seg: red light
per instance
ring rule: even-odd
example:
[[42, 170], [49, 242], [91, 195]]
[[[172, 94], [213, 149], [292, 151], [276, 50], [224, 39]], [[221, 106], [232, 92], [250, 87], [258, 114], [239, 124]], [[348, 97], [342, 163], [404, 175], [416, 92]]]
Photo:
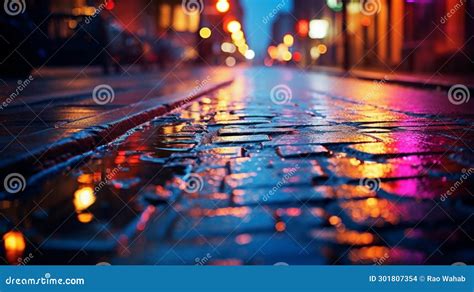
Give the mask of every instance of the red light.
[[297, 33], [300, 37], [304, 37], [308, 36], [309, 30], [309, 24], [308, 20], [300, 20], [297, 22], [296, 29]]
[[297, 51], [293, 53], [293, 57], [294, 61], [299, 62], [301, 61], [302, 56], [300, 52]]
[[114, 0], [107, 0], [109, 1], [104, 1], [106, 2], [105, 7], [106, 10], [113, 10], [115, 8], [115, 4]]

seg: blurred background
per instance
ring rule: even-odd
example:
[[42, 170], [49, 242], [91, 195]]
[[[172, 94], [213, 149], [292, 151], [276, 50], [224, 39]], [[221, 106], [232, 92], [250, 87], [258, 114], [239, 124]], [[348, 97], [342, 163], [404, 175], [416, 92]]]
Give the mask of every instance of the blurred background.
[[199, 0], [19, 0], [6, 0], [0, 15], [0, 73], [3, 77], [28, 75], [31, 71], [54, 67], [97, 67], [106, 75], [134, 68], [145, 71], [154, 70], [170, 70], [177, 65], [195, 66], [220, 65], [232, 67], [244, 62], [269, 66], [281, 65], [312, 69], [358, 69], [378, 71], [418, 73], [427, 72], [440, 72], [448, 74], [463, 74], [474, 71], [474, 50], [473, 29], [474, 1], [467, 0]]

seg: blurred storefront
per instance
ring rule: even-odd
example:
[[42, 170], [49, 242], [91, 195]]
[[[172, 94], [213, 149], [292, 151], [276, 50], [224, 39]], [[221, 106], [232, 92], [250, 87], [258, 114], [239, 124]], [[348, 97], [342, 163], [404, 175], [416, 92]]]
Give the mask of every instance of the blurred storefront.
[[[303, 52], [302, 66], [317, 65], [342, 67], [346, 61], [350, 68], [362, 68], [382, 70], [396, 70], [418, 72], [473, 72], [473, 45], [473, 0], [441, 0], [437, 1], [425, 0], [348, 0], [344, 2], [340, 0], [317, 1], [313, 0], [295, 0], [293, 13], [297, 20], [294, 33], [297, 37], [295, 47]], [[347, 24], [347, 36], [343, 32], [344, 16]], [[346, 13], [342, 13], [345, 5]]]

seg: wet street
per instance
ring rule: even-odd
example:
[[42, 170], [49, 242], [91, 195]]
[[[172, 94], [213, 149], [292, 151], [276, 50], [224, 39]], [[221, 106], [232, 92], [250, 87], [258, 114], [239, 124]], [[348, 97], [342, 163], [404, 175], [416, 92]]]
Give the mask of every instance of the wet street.
[[[169, 99], [142, 99], [156, 82], [153, 76], [145, 76], [140, 81], [141, 90], [129, 90], [132, 85], [116, 79], [116, 99], [104, 108], [87, 106], [88, 99], [77, 99], [87, 114], [70, 120], [51, 119], [51, 123], [12, 139], [7, 133], [25, 127], [23, 123], [9, 124], [3, 119], [2, 158], [5, 171], [24, 174], [27, 179], [25, 191], [13, 195], [3, 191], [0, 204], [3, 240], [1, 258], [5, 264], [18, 264], [18, 259], [30, 258], [30, 264], [105, 264], [198, 265], [395, 264], [436, 264], [473, 263], [474, 159], [473, 146], [474, 138], [472, 101], [461, 105], [452, 104], [445, 90], [424, 89], [390, 82], [391, 77], [373, 81], [339, 77], [284, 68], [241, 67], [200, 72], [198, 80], [210, 80], [208, 85], [233, 80], [198, 97], [197, 92], [203, 89], [189, 76], [177, 74], [184, 81], [178, 85], [166, 84], [156, 94], [172, 96], [185, 102], [173, 107]], [[118, 118], [127, 119], [126, 111], [133, 109], [138, 113], [164, 102], [168, 110], [155, 113], [146, 120], [115, 130], [114, 136], [90, 150], [78, 142], [76, 147], [68, 148], [69, 155], [50, 153], [36, 159], [31, 168], [15, 161], [16, 168], [7, 162], [25, 155], [39, 144], [32, 137], [42, 136], [53, 144], [74, 134], [78, 137], [101, 129]], [[56, 106], [64, 110], [71, 101], [61, 99]], [[186, 98], [185, 90], [194, 92], [195, 99]]]

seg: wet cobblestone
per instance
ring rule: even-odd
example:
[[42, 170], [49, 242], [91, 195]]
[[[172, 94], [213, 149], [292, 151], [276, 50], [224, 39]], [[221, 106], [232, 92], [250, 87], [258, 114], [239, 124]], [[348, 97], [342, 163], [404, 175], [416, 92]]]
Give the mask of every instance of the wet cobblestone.
[[[472, 142], [472, 117], [466, 116], [456, 121], [444, 117], [396, 111], [308, 91], [294, 92], [291, 104], [274, 104], [267, 91], [241, 84], [245, 80], [143, 125], [140, 129], [98, 150], [78, 169], [68, 170], [45, 183], [42, 187], [57, 185], [52, 192], [36, 194], [34, 202], [49, 215], [18, 222], [19, 215], [10, 208], [7, 215], [12, 227], [19, 224], [50, 231], [51, 237], [42, 237], [40, 232], [26, 235], [32, 242], [30, 247], [48, 255], [60, 252], [69, 256], [62, 258], [42, 257], [39, 261], [49, 263], [87, 263], [106, 260], [114, 264], [195, 264], [195, 260], [209, 253], [213, 256], [209, 264], [273, 264], [280, 261], [295, 264], [373, 264], [384, 258], [383, 264], [436, 264], [472, 260], [473, 170], [468, 164], [473, 161]], [[64, 212], [52, 212], [59, 204], [64, 206]]]

